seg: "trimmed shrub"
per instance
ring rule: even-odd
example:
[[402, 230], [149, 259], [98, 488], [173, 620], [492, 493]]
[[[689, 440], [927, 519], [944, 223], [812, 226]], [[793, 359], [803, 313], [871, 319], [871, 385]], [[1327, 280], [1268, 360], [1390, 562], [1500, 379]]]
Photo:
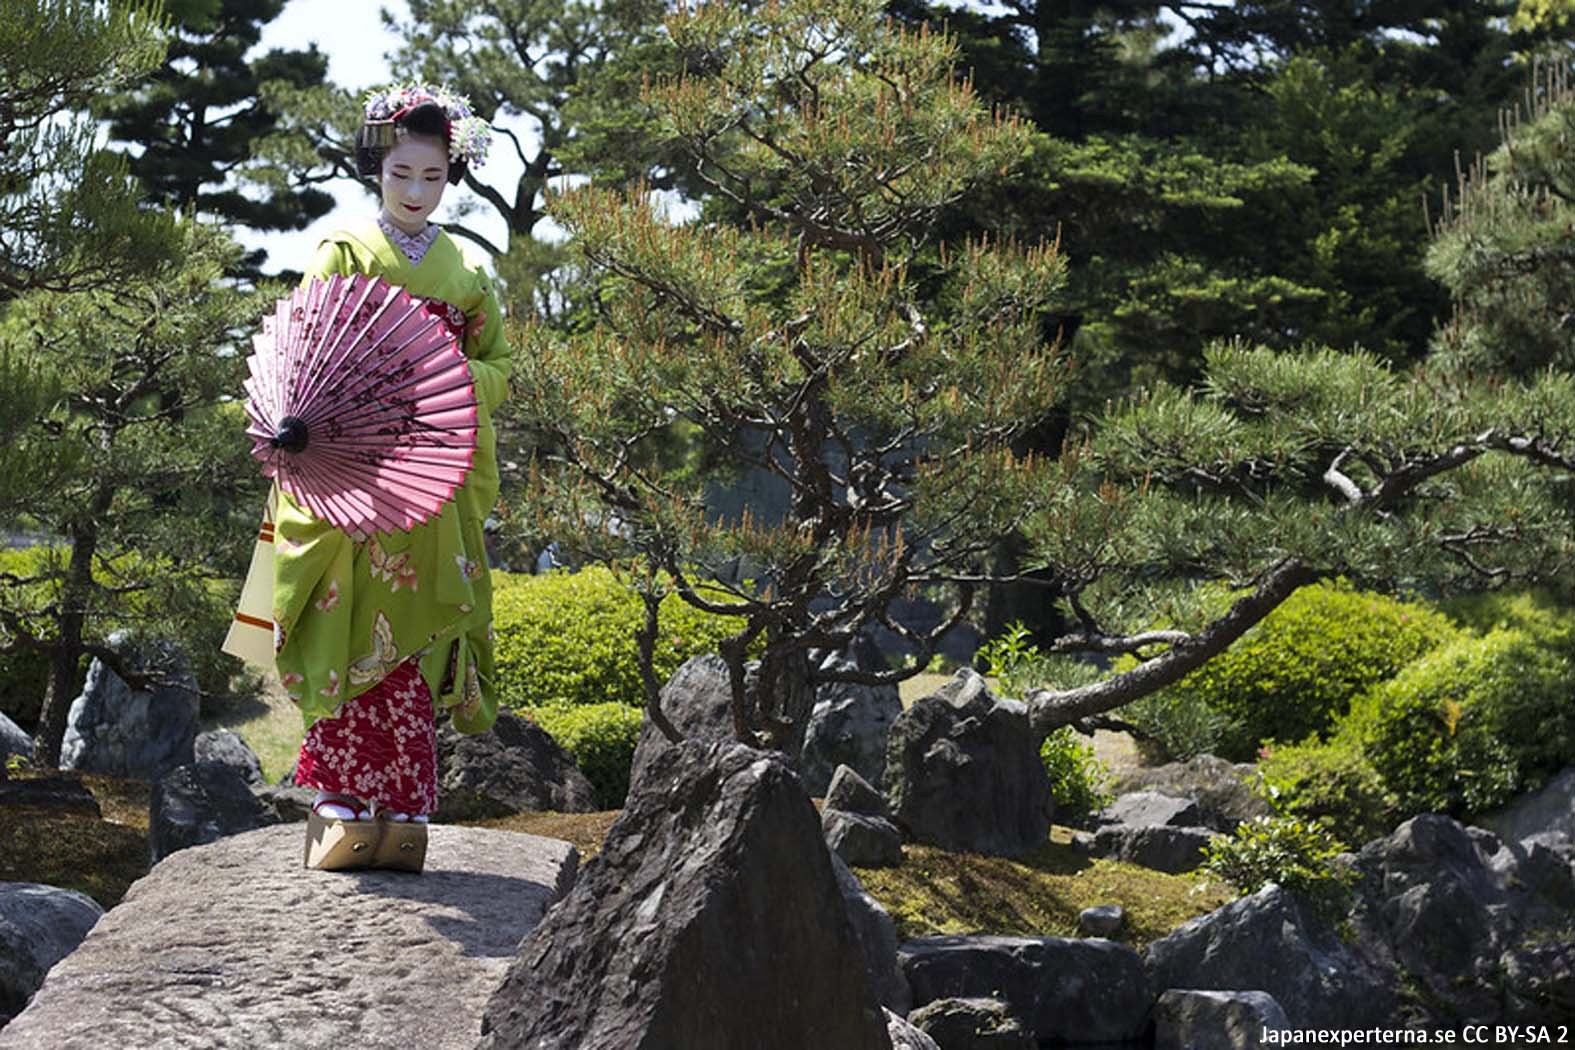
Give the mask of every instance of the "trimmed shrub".
[[1495, 591], [1450, 599], [1440, 603], [1440, 609], [1462, 626], [1484, 636], [1497, 628], [1516, 629], [1529, 633], [1545, 646], [1566, 651], [1575, 650], [1575, 613], [1545, 591]]
[[1346, 848], [1317, 822], [1293, 817], [1257, 817], [1238, 826], [1233, 837], [1218, 838], [1204, 847], [1204, 869], [1234, 884], [1244, 897], [1273, 882], [1301, 897], [1327, 917], [1334, 918], [1346, 912], [1356, 871], [1337, 865], [1333, 859]]
[[1418, 657], [1460, 636], [1460, 631], [1442, 614], [1422, 604], [1355, 590], [1342, 581], [1303, 587], [1226, 651], [1161, 694], [1157, 708], [1186, 725], [1209, 725], [1207, 720], [1195, 714], [1196, 707], [1224, 716], [1219, 746], [1225, 755], [1239, 761], [1253, 758], [1262, 739], [1300, 740], [1325, 730], [1349, 709], [1352, 701], [1378, 683], [1386, 681]]
[[534, 721], [574, 758], [576, 764], [595, 788], [599, 807], [605, 810], [621, 808], [628, 792], [632, 763], [643, 719], [643, 709], [618, 702], [539, 707], [523, 711], [524, 716]]
[[1571, 700], [1573, 663], [1568, 655], [1524, 630], [1498, 629], [1483, 637], [1465, 637], [1422, 658], [1396, 678], [1378, 687], [1352, 711], [1347, 731], [1356, 733], [1386, 787], [1398, 797], [1403, 813], [1438, 812], [1461, 815], [1489, 810], [1523, 791], [1534, 789], [1548, 776], [1575, 760], [1575, 706]]
[[[494, 573], [494, 618], [497, 658], [497, 689], [504, 705], [519, 708], [616, 702], [643, 707], [645, 696], [639, 673], [635, 633], [645, 620], [641, 601], [605, 567], [593, 566], [574, 572], [559, 570], [539, 575]], [[742, 618], [717, 616], [695, 609], [676, 595], [669, 595], [660, 607], [658, 636], [653, 661], [658, 680], [665, 682], [689, 657], [718, 650], [720, 641], [742, 627]]]
[[1051, 795], [1057, 806], [1057, 818], [1062, 824], [1078, 825], [1090, 814], [1111, 803], [1115, 797], [1109, 790], [1110, 771], [1106, 763], [1097, 757], [1091, 744], [1087, 743], [1069, 726], [1063, 726], [1047, 735], [1041, 746], [1041, 757], [1051, 785]]
[[1326, 743], [1313, 736], [1299, 744], [1265, 746], [1260, 752], [1255, 789], [1281, 815], [1321, 823], [1343, 841], [1360, 844], [1389, 833], [1403, 818], [1397, 797], [1389, 791], [1353, 733], [1338, 733]]

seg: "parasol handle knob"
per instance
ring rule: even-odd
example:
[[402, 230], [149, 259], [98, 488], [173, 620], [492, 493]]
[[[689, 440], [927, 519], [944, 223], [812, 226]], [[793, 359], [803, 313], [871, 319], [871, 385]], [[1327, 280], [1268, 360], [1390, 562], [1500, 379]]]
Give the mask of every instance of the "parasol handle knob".
[[272, 447], [290, 453], [298, 453], [304, 450], [308, 443], [309, 432], [305, 422], [294, 416], [285, 416], [279, 423], [275, 436], [269, 442]]

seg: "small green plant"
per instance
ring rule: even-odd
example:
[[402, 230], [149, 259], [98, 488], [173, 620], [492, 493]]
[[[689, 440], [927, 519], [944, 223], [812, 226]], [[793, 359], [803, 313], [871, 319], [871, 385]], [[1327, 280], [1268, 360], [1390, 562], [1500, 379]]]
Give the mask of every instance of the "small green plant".
[[1057, 806], [1056, 820], [1062, 824], [1079, 825], [1092, 813], [1110, 804], [1115, 798], [1109, 787], [1111, 777], [1108, 765], [1096, 755], [1092, 745], [1083, 741], [1071, 726], [1063, 726], [1047, 735], [1041, 746], [1041, 757], [1051, 785], [1051, 794]]
[[1020, 698], [1030, 690], [1041, 687], [1070, 688], [1096, 681], [1102, 672], [1096, 666], [1059, 654], [1044, 654], [1031, 641], [1031, 633], [1021, 621], [1014, 621], [1003, 634], [978, 647], [976, 658], [984, 661], [990, 673], [996, 678], [999, 692], [1007, 697]]
[[1219, 754], [1224, 751], [1227, 740], [1234, 735], [1232, 720], [1209, 704], [1203, 697], [1193, 692], [1181, 690], [1162, 690], [1139, 699], [1121, 710], [1120, 716], [1137, 729], [1139, 749], [1147, 762], [1184, 761], [1200, 754]]
[[1234, 836], [1217, 839], [1205, 846], [1203, 869], [1235, 885], [1244, 897], [1273, 882], [1304, 899], [1329, 921], [1336, 922], [1349, 906], [1351, 888], [1357, 877], [1356, 872], [1335, 863], [1333, 859], [1347, 848], [1317, 822], [1296, 817], [1274, 816], [1255, 818], [1238, 826]]
[[599, 807], [603, 810], [621, 808], [628, 792], [632, 762], [643, 719], [643, 709], [618, 702], [574, 706], [564, 705], [537, 707], [521, 711], [523, 715], [535, 722], [569, 753], [595, 789]]

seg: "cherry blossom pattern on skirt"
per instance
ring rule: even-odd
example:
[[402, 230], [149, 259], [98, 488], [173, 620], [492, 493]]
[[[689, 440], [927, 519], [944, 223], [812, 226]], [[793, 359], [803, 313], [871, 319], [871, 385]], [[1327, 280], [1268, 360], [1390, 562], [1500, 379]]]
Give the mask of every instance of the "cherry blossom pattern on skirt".
[[296, 784], [376, 802], [379, 807], [414, 814], [435, 813], [438, 801], [435, 728], [431, 694], [414, 661], [405, 661], [371, 689], [342, 705], [334, 717], [317, 720], [308, 731], [299, 754]]

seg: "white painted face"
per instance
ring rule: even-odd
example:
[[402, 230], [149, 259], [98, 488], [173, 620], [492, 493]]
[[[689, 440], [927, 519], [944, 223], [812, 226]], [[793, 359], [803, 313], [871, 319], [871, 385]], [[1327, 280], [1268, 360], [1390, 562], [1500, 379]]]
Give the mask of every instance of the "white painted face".
[[383, 158], [380, 181], [384, 215], [394, 226], [411, 234], [418, 234], [425, 228], [428, 218], [440, 202], [446, 185], [449, 168], [447, 152], [441, 142], [424, 136], [402, 137]]

